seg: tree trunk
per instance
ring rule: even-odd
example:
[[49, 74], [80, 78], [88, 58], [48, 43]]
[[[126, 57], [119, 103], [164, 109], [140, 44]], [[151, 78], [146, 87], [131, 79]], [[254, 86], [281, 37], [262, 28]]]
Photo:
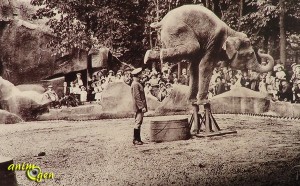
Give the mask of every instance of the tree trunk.
[[178, 69], [177, 74], [178, 72], [177, 79], [179, 79], [179, 77], [181, 74], [181, 62], [178, 62]]
[[243, 16], [243, 10], [244, 4], [244, 0], [240, 0], [239, 6], [240, 4], [239, 11], [239, 18], [238, 27], [238, 31], [242, 30], [241, 29], [241, 20]]
[[156, 17], [158, 23], [159, 21], [159, 0], [156, 0]]
[[210, 0], [205, 0], [205, 7], [209, 9], [210, 9]]
[[270, 52], [269, 49], [269, 37], [270, 39], [269, 34], [265, 34], [264, 37], [263, 46], [263, 50], [264, 48], [265, 53], [269, 53]]
[[88, 82], [92, 77], [92, 72], [93, 74], [92, 69], [92, 55], [88, 55], [87, 53], [87, 82], [86, 82], [88, 86]]
[[215, 14], [220, 18], [222, 17], [222, 14], [220, 4], [220, 0], [213, 0], [212, 2], [213, 8], [212, 9]]
[[286, 41], [285, 24], [284, 16], [285, 14], [285, 1], [283, 0], [279, 0], [280, 12], [280, 18], [279, 22], [280, 32], [280, 60], [281, 62], [285, 67], [286, 63]]

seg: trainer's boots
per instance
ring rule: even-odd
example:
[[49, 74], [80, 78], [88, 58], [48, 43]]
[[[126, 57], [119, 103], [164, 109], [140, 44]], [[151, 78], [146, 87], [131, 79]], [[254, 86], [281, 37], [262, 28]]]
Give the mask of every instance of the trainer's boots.
[[141, 141], [140, 130], [141, 129], [134, 129], [134, 135], [133, 144], [136, 145], [143, 145], [143, 142]]
[[141, 140], [141, 129], [138, 129], [138, 137], [137, 135], [138, 139], [137, 139], [140, 143], [144, 144]]

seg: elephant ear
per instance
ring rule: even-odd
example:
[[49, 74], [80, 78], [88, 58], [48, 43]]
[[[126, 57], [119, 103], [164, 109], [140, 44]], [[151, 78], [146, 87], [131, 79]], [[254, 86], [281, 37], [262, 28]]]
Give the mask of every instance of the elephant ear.
[[236, 54], [240, 47], [241, 43], [241, 42], [240, 38], [236, 37], [228, 37], [224, 43], [222, 48], [225, 50], [227, 55], [229, 59], [232, 59], [235, 54]]

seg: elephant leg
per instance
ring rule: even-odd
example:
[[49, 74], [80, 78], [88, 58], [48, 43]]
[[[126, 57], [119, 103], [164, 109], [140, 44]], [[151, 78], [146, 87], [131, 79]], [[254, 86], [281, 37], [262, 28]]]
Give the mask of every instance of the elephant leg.
[[145, 55], [144, 58], [144, 64], [148, 64], [147, 63], [155, 60], [159, 60], [162, 62], [166, 61], [171, 62], [179, 62], [185, 59], [192, 59], [193, 57], [196, 58], [196, 56], [193, 56], [199, 48], [199, 44], [197, 42], [196, 44], [184, 45], [180, 45], [175, 47], [165, 48], [164, 48], [159, 51], [148, 50]]
[[144, 58], [144, 64], [148, 64], [146, 63], [156, 60], [160, 60], [160, 51], [148, 50], [147, 50], [145, 55]]
[[197, 57], [195, 56], [194, 56], [196, 52], [199, 48], [199, 44], [198, 43], [192, 44], [191, 43], [188, 45], [179, 45], [175, 47], [163, 49], [161, 49], [160, 54], [160, 59], [163, 63], [164, 61], [175, 62], [179, 62], [185, 59], [187, 59], [194, 60], [192, 59]]
[[197, 99], [198, 99], [198, 103], [201, 104], [207, 102], [207, 97], [208, 93], [209, 85], [213, 71], [215, 63], [215, 60], [212, 60], [212, 59], [209, 54], [206, 54], [200, 62], [199, 67], [199, 82]]
[[160, 51], [154, 51], [148, 50], [145, 55], [144, 60], [145, 64], [149, 62], [150, 61], [157, 60], [161, 60], [162, 62], [167, 61], [173, 63], [177, 63], [184, 59], [195, 60], [196, 57], [197, 59], [197, 54], [200, 48], [200, 45], [198, 40], [193, 30], [188, 26], [184, 24], [179, 25], [177, 24], [173, 24], [175, 25], [171, 25], [166, 28], [161, 30], [161, 39], [163, 47]]
[[198, 89], [199, 79], [199, 71], [198, 64], [196, 63], [191, 62], [189, 67], [190, 71], [190, 79], [189, 83], [190, 87], [189, 85], [190, 90], [189, 95], [189, 100], [192, 102], [196, 102], [197, 100]]

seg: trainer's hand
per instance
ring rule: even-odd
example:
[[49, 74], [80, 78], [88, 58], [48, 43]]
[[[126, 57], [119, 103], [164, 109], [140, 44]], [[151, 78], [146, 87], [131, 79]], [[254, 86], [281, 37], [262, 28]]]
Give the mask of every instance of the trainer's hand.
[[146, 108], [143, 108], [142, 111], [143, 113], [147, 112]]

